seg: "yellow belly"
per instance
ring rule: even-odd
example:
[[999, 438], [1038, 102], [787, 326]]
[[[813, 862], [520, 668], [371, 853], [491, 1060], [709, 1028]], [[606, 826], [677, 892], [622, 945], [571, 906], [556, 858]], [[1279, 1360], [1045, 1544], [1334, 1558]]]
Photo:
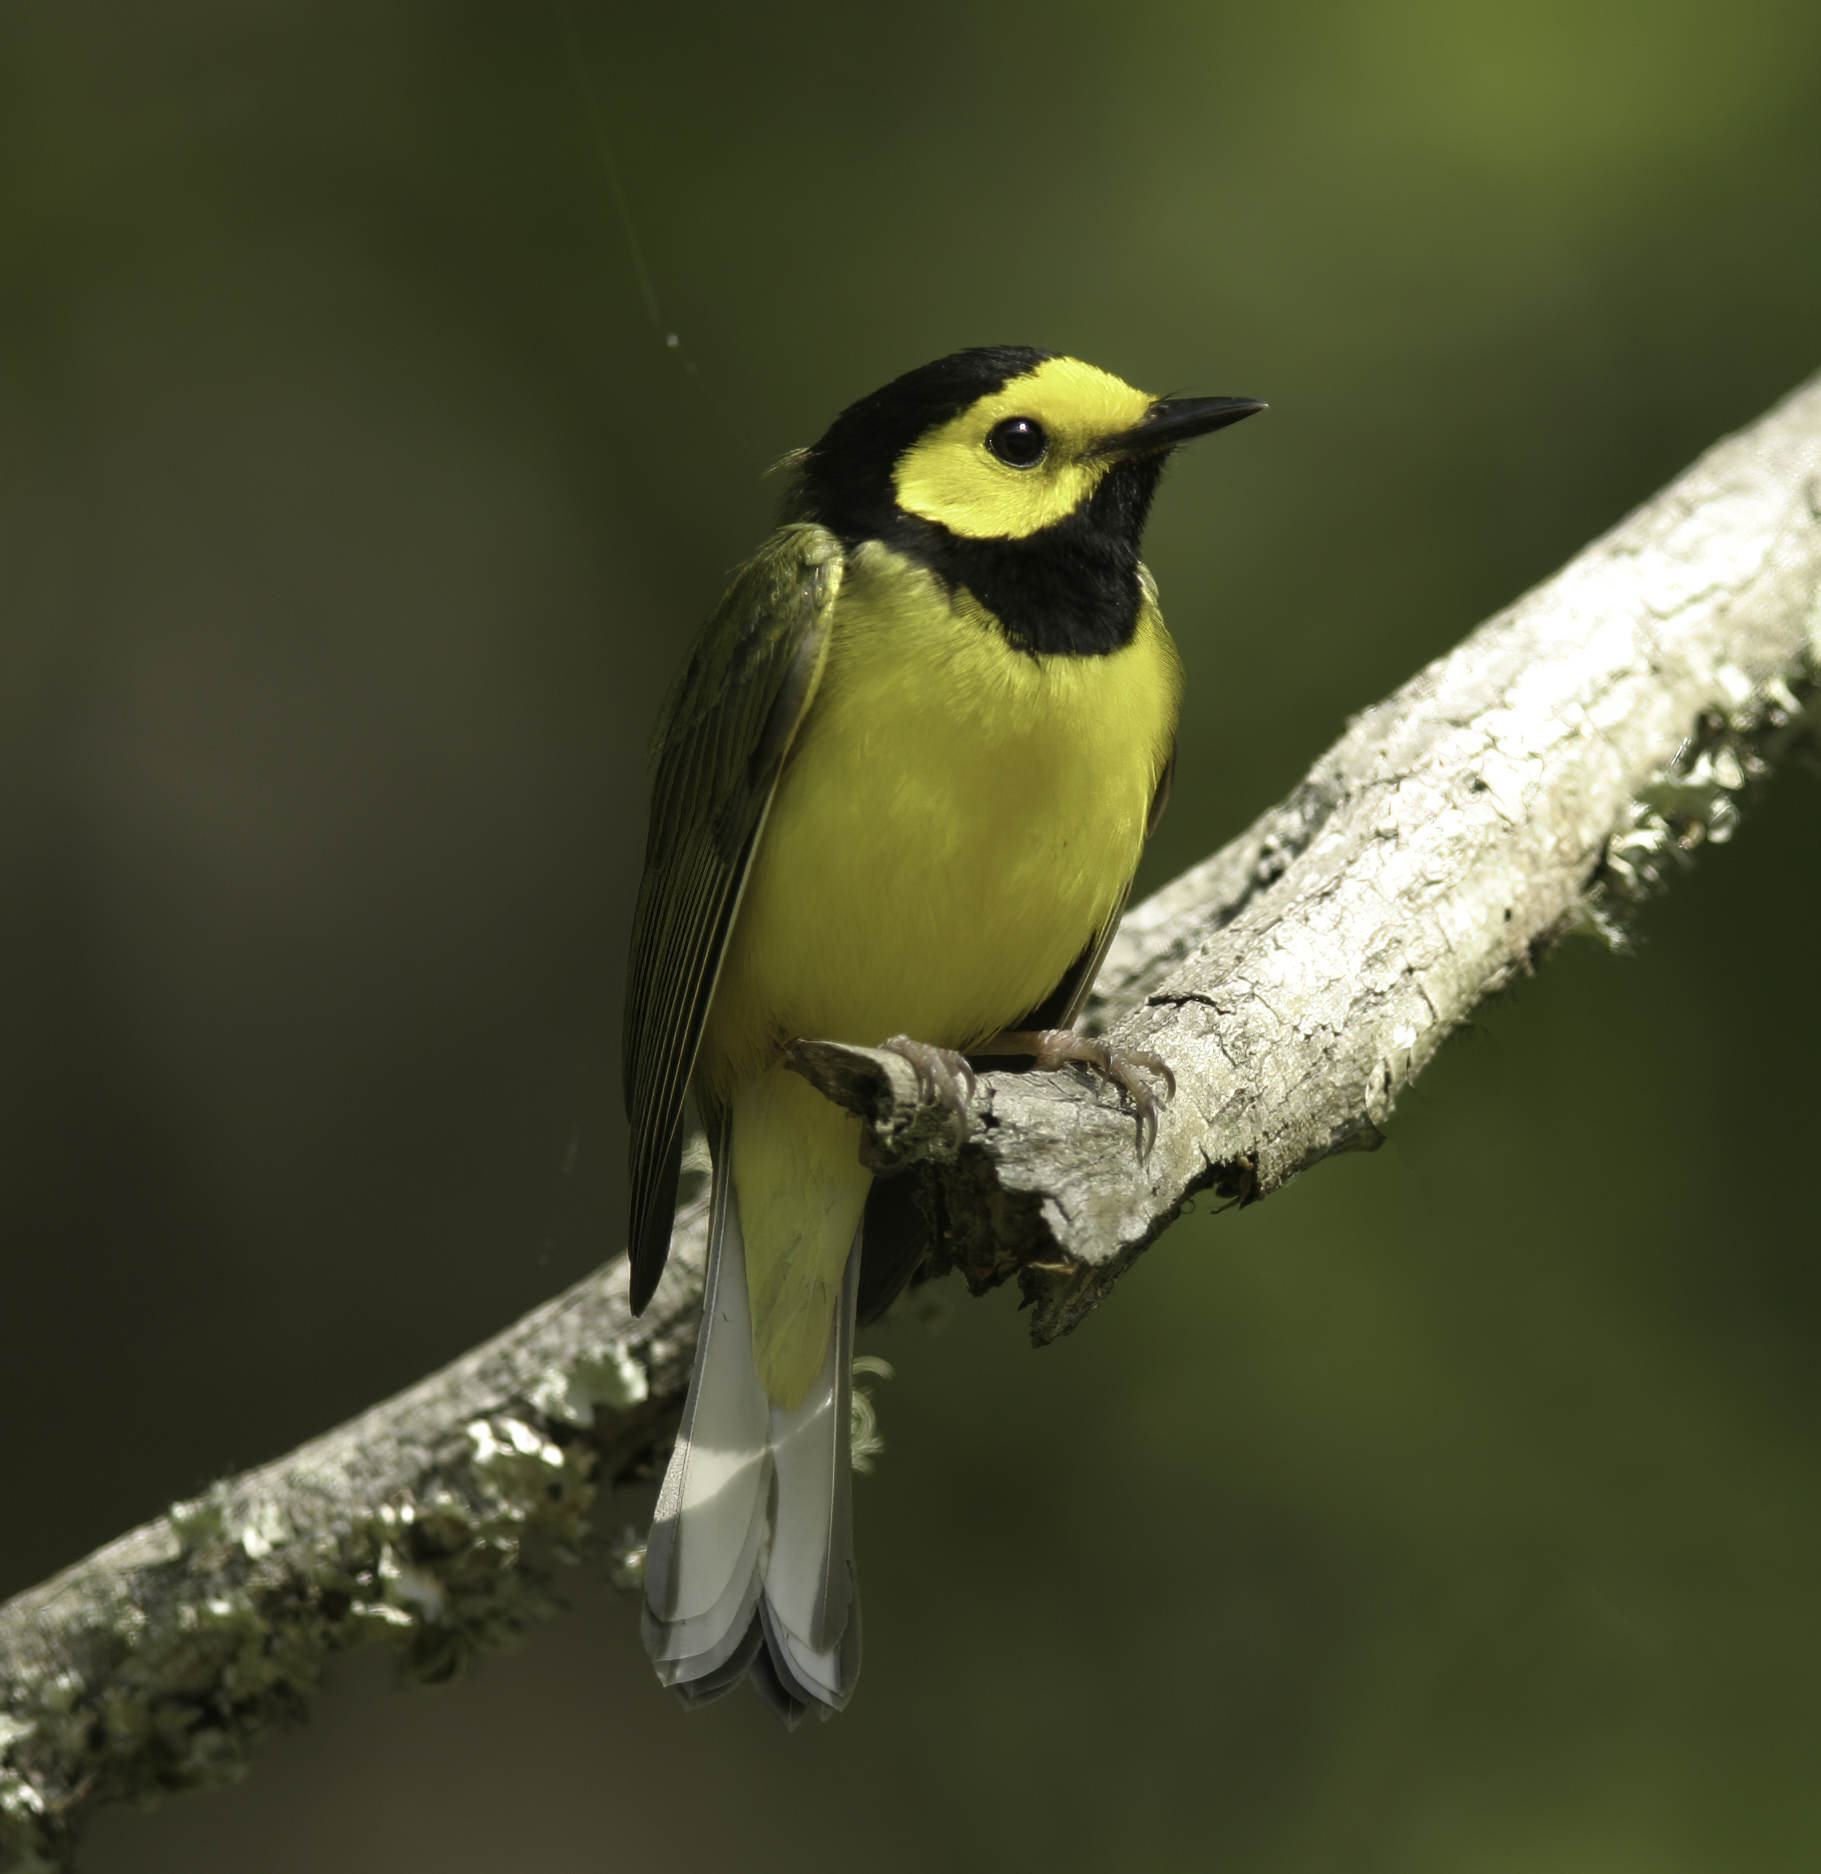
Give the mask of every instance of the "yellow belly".
[[1120, 902], [1141, 853], [1151, 801], [1171, 747], [1181, 686], [1180, 665], [1155, 606], [1147, 599], [1133, 643], [1108, 657], [1036, 657], [1014, 650], [965, 595], [952, 606], [932, 577], [875, 544], [857, 551], [837, 600], [825, 673], [785, 769], [751, 871], [704, 1036], [699, 1072], [711, 1099], [734, 1114], [734, 1157], [762, 1377], [768, 1341], [793, 1344], [772, 1359], [777, 1397], [816, 1371], [843, 1259], [870, 1179], [857, 1163], [857, 1124], [776, 1066], [781, 1046], [802, 1035], [875, 1045], [897, 1032], [943, 1046], [968, 1049], [1029, 1012], [1053, 989]]
[[1055, 986], [1118, 901], [1140, 857], [1150, 805], [1174, 735], [1181, 678], [1177, 656], [1154, 606], [1147, 604], [1133, 643], [1108, 657], [1034, 657], [1014, 650], [977, 610], [950, 608], [929, 575], [873, 544], [860, 549], [842, 584], [824, 677], [781, 781], [743, 899], [704, 1041], [703, 1066], [710, 1087], [723, 1098], [798, 1035], [874, 1044], [899, 1031], [950, 1048], [973, 1045], [1028, 1011]]

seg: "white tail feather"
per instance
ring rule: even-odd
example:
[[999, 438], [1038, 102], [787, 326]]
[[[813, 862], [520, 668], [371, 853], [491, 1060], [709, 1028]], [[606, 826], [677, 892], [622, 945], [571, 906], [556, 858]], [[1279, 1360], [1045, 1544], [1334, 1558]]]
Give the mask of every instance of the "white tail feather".
[[788, 1699], [832, 1711], [846, 1706], [858, 1677], [860, 1626], [851, 1544], [851, 1369], [860, 1254], [859, 1234], [851, 1247], [822, 1368], [802, 1403], [786, 1413], [770, 1404], [757, 1377], [738, 1206], [731, 1196], [725, 1134], [718, 1152], [703, 1318], [684, 1416], [654, 1514], [646, 1561], [643, 1638], [659, 1677], [692, 1703], [730, 1688], [745, 1668], [730, 1666], [760, 1620], [773, 1667]]

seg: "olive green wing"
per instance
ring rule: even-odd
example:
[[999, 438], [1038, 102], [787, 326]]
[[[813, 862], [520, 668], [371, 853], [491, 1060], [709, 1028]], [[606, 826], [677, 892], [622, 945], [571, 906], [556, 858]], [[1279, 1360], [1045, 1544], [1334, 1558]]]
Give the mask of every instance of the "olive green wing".
[[819, 526], [782, 528], [740, 572], [707, 625], [665, 706], [655, 738], [656, 763], [645, 865], [634, 922], [623, 1025], [624, 1096], [631, 1129], [631, 1303], [641, 1312], [655, 1288], [667, 1257], [678, 1180], [684, 1099], [739, 898], [786, 753], [817, 686], [826, 656], [828, 619], [845, 568], [839, 542]]

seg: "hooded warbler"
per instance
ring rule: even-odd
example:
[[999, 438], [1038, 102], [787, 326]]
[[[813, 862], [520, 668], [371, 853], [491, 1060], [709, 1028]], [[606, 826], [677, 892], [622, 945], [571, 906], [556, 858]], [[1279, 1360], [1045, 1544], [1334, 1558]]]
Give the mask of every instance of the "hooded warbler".
[[674, 1218], [686, 1091], [693, 1091], [713, 1154], [712, 1210], [704, 1312], [687, 1406], [659, 1498], [646, 1558], [643, 1634], [660, 1679], [694, 1706], [748, 1677], [786, 1721], [845, 1707], [859, 1673], [860, 1625], [851, 1547], [849, 1431], [855, 1313], [891, 1298], [924, 1253], [920, 1218], [860, 1161], [858, 1122], [781, 1063], [793, 1039], [824, 1038], [898, 1049], [930, 1085], [959, 1100], [968, 1054], [1033, 1054], [1040, 1068], [1082, 1058], [1112, 1074], [1154, 1124], [1156, 1104], [1137, 1069], [1168, 1070], [1147, 1056], [1117, 1056], [1068, 1032], [1119, 918], [1172, 771], [1182, 671], [1138, 548], [1168, 453], [1265, 407], [1249, 398], [1157, 399], [1088, 364], [1029, 347], [966, 349], [910, 372], [850, 406], [795, 459], [781, 526], [734, 578], [665, 704], [628, 979], [623, 1063], [632, 1137], [631, 1300], [642, 1311], [662, 1274]]

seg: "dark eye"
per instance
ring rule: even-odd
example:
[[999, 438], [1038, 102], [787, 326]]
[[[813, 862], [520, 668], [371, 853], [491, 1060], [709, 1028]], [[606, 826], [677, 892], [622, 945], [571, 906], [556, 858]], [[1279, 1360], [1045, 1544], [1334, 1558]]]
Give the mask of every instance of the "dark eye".
[[1023, 469], [1033, 467], [1043, 459], [1048, 449], [1048, 438], [1042, 426], [1036, 420], [1026, 417], [1010, 417], [994, 425], [986, 439], [986, 446], [999, 460], [1013, 467]]

